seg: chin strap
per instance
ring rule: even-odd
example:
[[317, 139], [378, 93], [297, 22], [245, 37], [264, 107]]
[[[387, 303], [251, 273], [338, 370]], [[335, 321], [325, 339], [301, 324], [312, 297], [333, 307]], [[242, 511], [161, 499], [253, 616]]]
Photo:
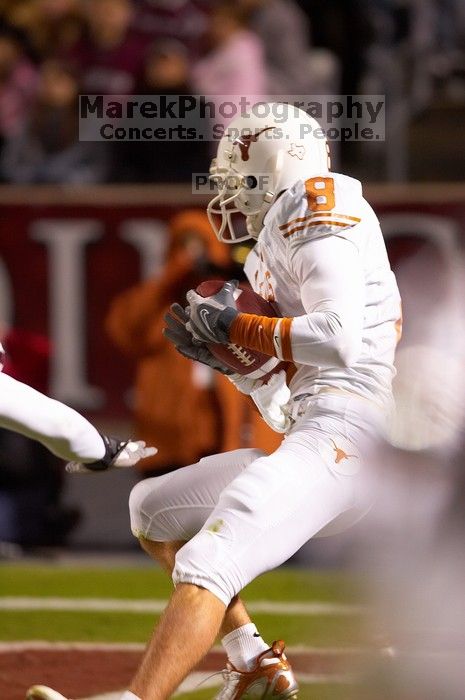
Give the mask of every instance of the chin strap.
[[257, 239], [263, 227], [265, 217], [272, 205], [276, 200], [277, 198], [273, 192], [268, 191], [265, 195], [263, 204], [259, 212], [253, 215], [247, 216], [246, 221], [247, 231], [252, 238]]

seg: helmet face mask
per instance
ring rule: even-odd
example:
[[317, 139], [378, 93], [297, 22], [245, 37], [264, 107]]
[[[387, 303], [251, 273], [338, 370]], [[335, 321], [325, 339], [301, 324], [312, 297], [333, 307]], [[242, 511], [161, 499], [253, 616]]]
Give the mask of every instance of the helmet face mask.
[[232, 244], [246, 240], [252, 237], [250, 233], [238, 232], [233, 219], [233, 214], [242, 214], [248, 217], [259, 213], [261, 206], [261, 198], [251, 191], [256, 188], [257, 179], [253, 176], [240, 175], [233, 170], [218, 169], [214, 160], [211, 169], [210, 180], [214, 181], [218, 189], [218, 193], [210, 202], [207, 208], [207, 214], [214, 231], [220, 241]]
[[[270, 103], [261, 106], [267, 107], [268, 116], [257, 116], [253, 113], [239, 117], [231, 123], [219, 143], [217, 157], [211, 163], [210, 178], [218, 186], [218, 193], [207, 206], [207, 213], [212, 227], [219, 240], [226, 243], [235, 243], [251, 238], [258, 238], [266, 214], [279, 194], [293, 185], [300, 179], [307, 179], [315, 175], [328, 172], [329, 166], [326, 138], [316, 138], [315, 133], [319, 128], [319, 124], [302, 110], [289, 106], [289, 115], [283, 120], [273, 116], [273, 108], [283, 107], [274, 103]], [[234, 225], [233, 217], [240, 213], [247, 217], [247, 234], [239, 234]]]

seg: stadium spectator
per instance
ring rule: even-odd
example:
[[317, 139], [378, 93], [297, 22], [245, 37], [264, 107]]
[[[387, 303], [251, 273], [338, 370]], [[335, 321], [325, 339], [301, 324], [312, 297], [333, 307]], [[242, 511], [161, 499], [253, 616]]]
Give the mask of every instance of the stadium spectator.
[[79, 84], [72, 69], [61, 63], [51, 60], [44, 63], [41, 69], [37, 101], [32, 110], [31, 117], [19, 135], [11, 138], [5, 144], [0, 165], [2, 176], [9, 182], [19, 184], [46, 183], [79, 184], [102, 182], [106, 177], [106, 157], [105, 144], [79, 142], [78, 115], [78, 106]]
[[464, 99], [465, 52], [463, 43], [465, 38], [464, 27], [465, 13], [462, 2], [455, 0], [410, 0], [407, 4], [408, 12], [408, 26], [407, 45], [404, 49], [409, 64], [405, 71], [411, 82], [408, 86], [414, 109], [419, 112], [432, 103], [439, 93], [438, 88], [447, 90], [448, 96], [462, 104]]
[[203, 95], [216, 96], [217, 114], [222, 114], [218, 109], [227, 96], [227, 102], [234, 102], [234, 95], [239, 102], [239, 96], [247, 97], [252, 103], [265, 99], [268, 87], [268, 74], [266, 68], [262, 43], [258, 36], [249, 27], [247, 21], [247, 13], [239, 7], [223, 1], [215, 7], [212, 12], [206, 37], [209, 47], [208, 53], [193, 66], [193, 82], [196, 92]]
[[0, 16], [2, 21], [18, 28], [27, 30], [28, 20], [31, 14], [32, 10], [36, 3], [36, 0], [0, 0]]
[[263, 449], [274, 450], [281, 439], [265, 425], [247, 397], [239, 394], [225, 377], [207, 367], [183, 358], [162, 335], [163, 318], [172, 302], [186, 305], [185, 292], [205, 279], [225, 279], [237, 273], [237, 269], [232, 269], [228, 250], [215, 240], [205, 213], [198, 210], [187, 210], [175, 216], [171, 223], [171, 244], [167, 261], [162, 277], [144, 282], [122, 293], [112, 304], [106, 323], [107, 331], [120, 349], [137, 361], [137, 374], [135, 394], [135, 432], [139, 438], [154, 441], [159, 449], [157, 456], [143, 460], [138, 468], [143, 476], [153, 476], [194, 462], [214, 448], [229, 450], [248, 445], [253, 436]]
[[147, 42], [142, 35], [131, 28], [133, 17], [133, 5], [130, 0], [85, 0], [84, 7], [87, 26], [86, 35], [69, 51], [69, 57], [80, 72], [83, 90], [90, 94], [132, 94], [142, 75], [147, 45]]
[[59, 55], [71, 47], [79, 38], [82, 32], [84, 23], [79, 0], [15, 0], [11, 2], [3, 2], [4, 14], [8, 21], [26, 33], [32, 48], [40, 58], [45, 58]]
[[[191, 181], [192, 173], [203, 173], [208, 170], [210, 158], [208, 142], [200, 140], [170, 139], [164, 140], [114, 142], [112, 148], [114, 163], [112, 170], [114, 182], [165, 182], [174, 183]], [[189, 95], [193, 92], [189, 80], [190, 69], [188, 52], [184, 45], [176, 40], [164, 39], [154, 43], [147, 54], [142, 81], [137, 87], [137, 94], [150, 96], [169, 95]], [[198, 133], [202, 133], [204, 125], [200, 116], [189, 120], [189, 128], [194, 127]], [[165, 126], [176, 126], [175, 120], [165, 120]]]
[[0, 30], [0, 150], [5, 140], [15, 136], [20, 132], [33, 101], [37, 88], [37, 71], [26, 55], [23, 46], [21, 33], [11, 27], [3, 26]]
[[168, 38], [182, 42], [192, 56], [198, 55], [201, 48], [202, 40], [207, 27], [209, 3], [204, 0], [138, 0], [135, 13], [134, 26], [137, 30], [149, 36], [151, 40], [156, 40]]
[[265, 50], [265, 57], [269, 76], [268, 91], [270, 95], [284, 95], [327, 94], [336, 91], [334, 81], [337, 74], [337, 62], [335, 57], [330, 51], [310, 49], [310, 30], [309, 19], [294, 0], [239, 0], [239, 6], [249, 13], [250, 26], [262, 40]]
[[313, 45], [328, 49], [337, 56], [341, 70], [341, 94], [357, 94], [359, 84], [366, 68], [366, 53], [373, 40], [372, 27], [370, 19], [370, 10], [373, 3], [366, 0], [333, 0], [329, 2], [325, 0], [312, 0], [312, 2], [301, 2], [302, 7], [308, 12], [311, 22]]

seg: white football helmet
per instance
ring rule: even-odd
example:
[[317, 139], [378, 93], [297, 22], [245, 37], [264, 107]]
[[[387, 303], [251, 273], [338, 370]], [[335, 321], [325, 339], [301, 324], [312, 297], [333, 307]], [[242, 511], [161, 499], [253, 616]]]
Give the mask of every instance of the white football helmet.
[[[266, 214], [280, 193], [292, 186], [300, 179], [306, 180], [314, 176], [328, 172], [330, 168], [330, 162], [328, 144], [319, 123], [299, 108], [281, 103], [259, 103], [249, 114], [238, 117], [228, 125], [218, 147], [217, 157], [211, 162], [210, 177], [218, 186], [218, 194], [212, 199], [207, 208], [209, 220], [219, 240], [226, 243], [234, 243], [251, 238], [258, 238]], [[238, 212], [246, 216], [247, 233], [239, 234], [234, 227], [233, 216]], [[263, 112], [267, 116], [256, 116], [255, 111]]]

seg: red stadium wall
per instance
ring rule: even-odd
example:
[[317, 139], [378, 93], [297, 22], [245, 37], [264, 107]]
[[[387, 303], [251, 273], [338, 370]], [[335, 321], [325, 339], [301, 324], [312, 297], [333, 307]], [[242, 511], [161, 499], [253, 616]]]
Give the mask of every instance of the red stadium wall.
[[[103, 323], [111, 298], [141, 278], [156, 271], [163, 263], [167, 220], [183, 207], [204, 206], [205, 200], [180, 187], [97, 188], [74, 191], [52, 188], [5, 188], [0, 189], [0, 317], [18, 327], [47, 334], [51, 337], [55, 349], [51, 370], [50, 393], [80, 408], [96, 420], [111, 420], [128, 417], [128, 391], [131, 386], [133, 367], [110, 343], [103, 329]], [[393, 257], [405, 255], [416, 237], [436, 238], [452, 245], [465, 241], [465, 187], [458, 185], [412, 185], [366, 187], [366, 194], [382, 219]]]

